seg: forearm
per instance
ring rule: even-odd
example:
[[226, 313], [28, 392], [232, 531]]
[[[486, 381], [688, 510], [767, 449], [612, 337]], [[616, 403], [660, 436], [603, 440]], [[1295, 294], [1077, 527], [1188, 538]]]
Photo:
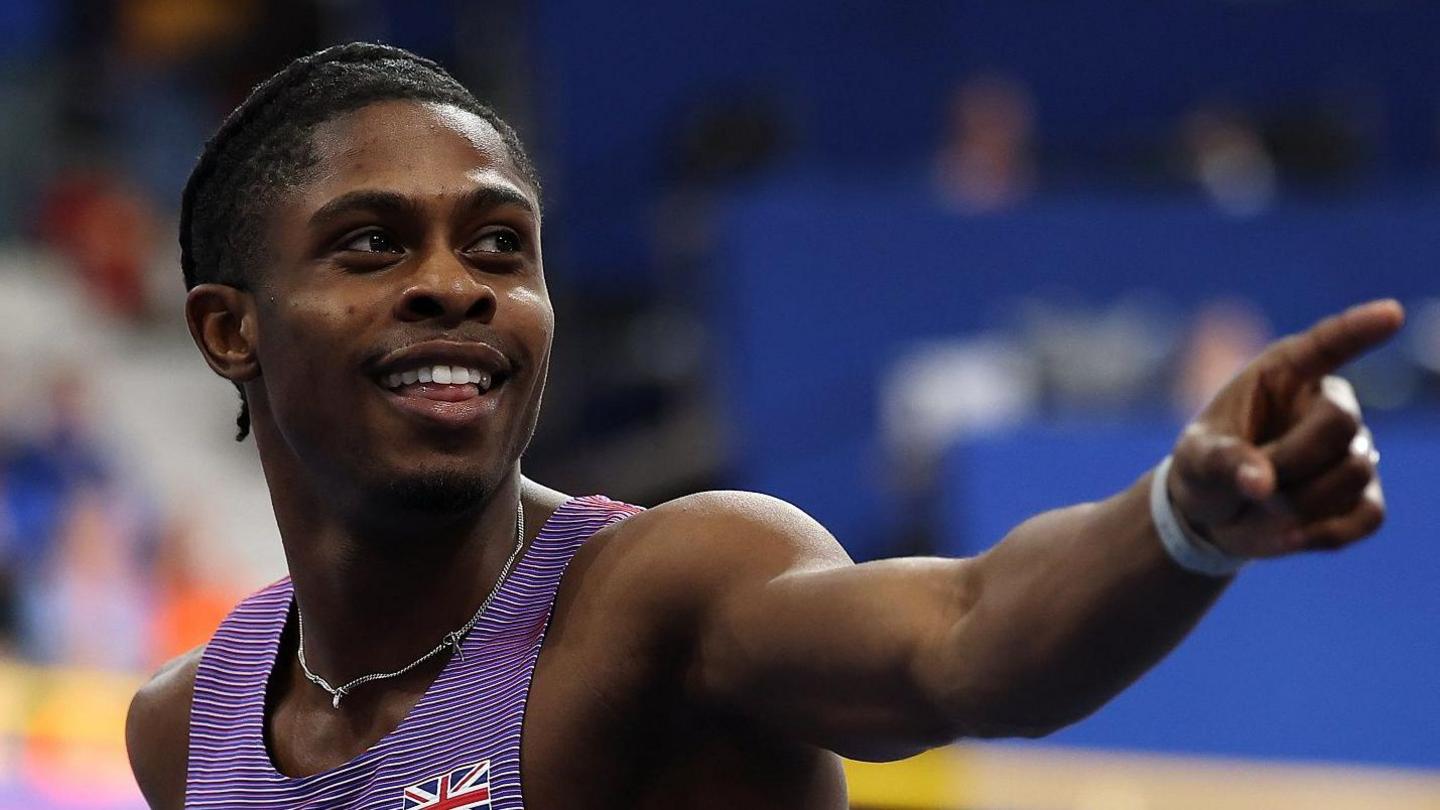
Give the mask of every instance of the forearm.
[[[685, 502], [656, 545], [691, 560], [704, 547], [704, 566], [674, 565], [703, 575], [654, 577], [663, 566], [645, 565], [646, 580], [675, 583], [682, 614], [698, 617], [684, 637], [693, 653], [687, 678], [697, 701], [754, 718], [769, 730], [855, 756], [896, 757], [963, 736], [1039, 735], [1083, 718], [1127, 686], [1180, 642], [1229, 582], [1190, 572], [1171, 560], [1151, 521], [1149, 475], [1109, 500], [1046, 513], [1019, 526], [991, 550], [975, 558], [884, 560], [853, 566], [828, 532], [798, 510], [774, 500], [731, 492]], [[1181, 436], [1165, 492], [1191, 528], [1214, 546], [1212, 553], [1184, 538], [1171, 543], [1193, 557], [1186, 565], [1220, 571], [1234, 558], [1272, 557], [1307, 549], [1335, 549], [1373, 533], [1385, 516], [1372, 453], [1354, 445], [1360, 423], [1353, 393], [1342, 403], [1324, 375], [1396, 332], [1404, 315], [1394, 302], [1378, 302], [1348, 311], [1274, 344], [1229, 383]], [[1287, 500], [1290, 510], [1267, 508], [1276, 495]]]
[[957, 621], [942, 649], [933, 651], [929, 670], [961, 733], [975, 737], [1045, 734], [1088, 715], [1140, 676], [1184, 637], [1230, 581], [1187, 573], [1167, 558], [1148, 514], [1148, 474], [1129, 489], [1105, 501], [1052, 511], [1027, 521], [965, 568], [974, 602]]

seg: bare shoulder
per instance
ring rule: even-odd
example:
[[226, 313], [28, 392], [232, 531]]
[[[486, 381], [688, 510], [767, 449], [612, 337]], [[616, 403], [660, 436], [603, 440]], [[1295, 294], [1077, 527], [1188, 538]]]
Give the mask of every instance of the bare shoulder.
[[126, 742], [132, 770], [146, 800], [153, 810], [182, 807], [185, 789], [189, 715], [197, 671], [204, 648], [198, 647], [164, 665], [136, 694], [131, 702], [126, 723]]
[[706, 491], [664, 502], [617, 525], [614, 544], [629, 568], [654, 583], [669, 583], [674, 590], [700, 596], [741, 580], [761, 580], [794, 571], [850, 565], [851, 560], [841, 546], [823, 526], [797, 507], [775, 497], [744, 491]]
[[691, 494], [656, 506], [644, 515], [656, 524], [653, 528], [661, 534], [676, 535], [692, 542], [703, 542], [708, 550], [724, 553], [729, 550], [766, 556], [775, 555], [797, 561], [810, 560], [817, 562], [848, 562], [849, 558], [832, 535], [813, 518], [797, 507], [776, 497], [748, 491], [715, 490]]
[[[739, 491], [705, 491], [667, 501], [601, 529], [581, 546], [568, 568], [557, 598], [551, 639], [604, 638], [611, 648], [621, 638], [627, 649], [641, 649], [640, 657], [686, 647], [719, 606], [746, 597], [787, 574], [848, 566], [853, 563], [840, 545], [820, 524], [796, 507], [772, 496]], [[594, 622], [595, 632], [570, 632]]]

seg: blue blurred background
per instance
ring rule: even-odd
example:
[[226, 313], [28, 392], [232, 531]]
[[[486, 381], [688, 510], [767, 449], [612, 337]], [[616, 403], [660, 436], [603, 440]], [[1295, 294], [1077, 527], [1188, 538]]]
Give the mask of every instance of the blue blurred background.
[[[207, 136], [250, 87], [294, 56], [343, 40], [385, 40], [439, 60], [521, 130], [545, 178], [547, 271], [560, 322], [551, 389], [526, 473], [554, 486], [651, 503], [708, 486], [755, 488], [792, 500], [824, 522], [859, 560], [907, 553], [976, 554], [1034, 511], [1111, 494], [1158, 461], [1187, 417], [1266, 341], [1358, 300], [1394, 295], [1411, 310], [1406, 333], [1350, 370], [1382, 446], [1393, 519], [1376, 539], [1344, 553], [1254, 565], [1179, 652], [1100, 714], [1049, 741], [1063, 746], [1440, 771], [1440, 559], [1431, 540], [1440, 519], [1440, 282], [1440, 5], [1414, 0], [1170, 0], [1078, 3], [693, 0], [672, 4], [562, 0], [415, 3], [396, 0], [0, 0], [0, 374], [0, 687], [0, 779], [0, 806], [134, 806], [115, 731], [138, 673], [203, 640], [235, 599], [284, 571], [252, 448], [233, 443], [234, 393], [206, 371], [183, 330], [175, 226], [180, 189]], [[114, 697], [80, 712], [76, 691]]]

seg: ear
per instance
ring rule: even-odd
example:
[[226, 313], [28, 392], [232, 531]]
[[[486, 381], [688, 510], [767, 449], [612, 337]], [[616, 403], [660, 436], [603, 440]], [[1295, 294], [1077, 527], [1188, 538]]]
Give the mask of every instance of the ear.
[[258, 326], [253, 297], [249, 292], [224, 284], [207, 283], [197, 285], [188, 292], [185, 308], [186, 320], [193, 339], [212, 369], [219, 375], [235, 383], [242, 383], [257, 378], [260, 373], [257, 352]]

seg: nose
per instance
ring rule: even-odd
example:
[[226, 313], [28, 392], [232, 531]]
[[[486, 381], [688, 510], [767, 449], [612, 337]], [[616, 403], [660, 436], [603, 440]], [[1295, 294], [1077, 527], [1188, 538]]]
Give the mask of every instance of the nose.
[[430, 320], [439, 320], [448, 325], [456, 325], [468, 320], [478, 320], [488, 323], [494, 316], [497, 300], [494, 290], [458, 258], [448, 254], [429, 257], [417, 269], [399, 296], [396, 306], [396, 315], [400, 320], [410, 322]]

